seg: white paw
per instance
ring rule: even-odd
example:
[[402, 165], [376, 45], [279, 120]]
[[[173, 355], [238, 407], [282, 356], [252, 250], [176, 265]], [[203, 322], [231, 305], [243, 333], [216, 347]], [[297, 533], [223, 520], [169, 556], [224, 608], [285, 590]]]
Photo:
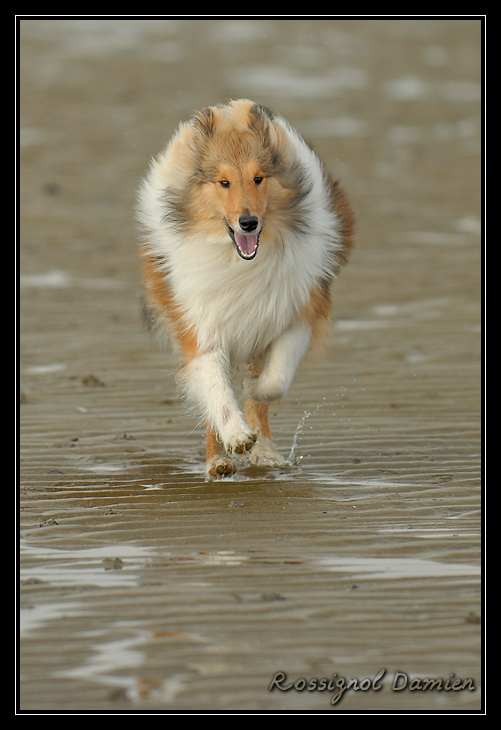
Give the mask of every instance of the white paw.
[[232, 453], [241, 454], [251, 449], [256, 439], [256, 437], [250, 429], [243, 416], [240, 411], [226, 406], [222, 410], [221, 417], [217, 429], [221, 441], [227, 453], [232, 454]]
[[248, 457], [251, 464], [258, 466], [283, 466], [286, 462], [277, 450], [271, 440], [263, 436], [258, 436], [256, 443]]
[[256, 440], [256, 435], [248, 431], [241, 431], [240, 433], [236, 434], [228, 441], [224, 440], [224, 444], [227, 452], [230, 453], [243, 454], [251, 450]]

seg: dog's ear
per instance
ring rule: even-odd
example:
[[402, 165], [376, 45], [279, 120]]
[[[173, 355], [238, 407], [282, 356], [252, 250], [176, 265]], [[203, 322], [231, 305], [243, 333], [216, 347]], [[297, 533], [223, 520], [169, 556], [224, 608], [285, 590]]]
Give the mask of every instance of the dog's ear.
[[250, 110], [250, 126], [256, 133], [263, 135], [266, 139], [269, 128], [269, 124], [274, 118], [273, 112], [269, 108], [259, 104], [253, 104]]
[[202, 135], [206, 137], [210, 137], [213, 135], [216, 123], [214, 111], [211, 107], [206, 107], [199, 112], [195, 115], [194, 120], [195, 125], [202, 134]]
[[252, 117], [259, 119], [262, 121], [263, 119], [272, 120], [276, 117], [275, 116], [271, 109], [264, 105], [258, 104], [253, 104], [250, 110], [250, 113]]

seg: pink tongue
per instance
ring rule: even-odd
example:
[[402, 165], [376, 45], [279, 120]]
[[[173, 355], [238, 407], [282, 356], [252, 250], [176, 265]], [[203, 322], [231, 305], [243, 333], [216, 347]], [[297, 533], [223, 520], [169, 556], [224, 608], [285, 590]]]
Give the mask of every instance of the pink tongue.
[[257, 244], [257, 234], [247, 235], [240, 234], [235, 232], [234, 235], [235, 241], [241, 251], [245, 254], [250, 254], [254, 252]]

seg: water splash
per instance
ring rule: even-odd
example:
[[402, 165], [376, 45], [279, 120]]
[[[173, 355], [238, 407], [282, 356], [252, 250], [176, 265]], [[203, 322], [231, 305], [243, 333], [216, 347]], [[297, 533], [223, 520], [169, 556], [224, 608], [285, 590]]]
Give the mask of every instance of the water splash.
[[304, 426], [310, 416], [316, 414], [325, 403], [325, 397], [322, 402], [317, 405], [313, 411], [305, 411], [298, 424], [295, 430], [291, 447], [289, 454], [285, 462], [290, 466], [298, 466], [304, 456], [296, 456], [296, 451], [300, 441]]

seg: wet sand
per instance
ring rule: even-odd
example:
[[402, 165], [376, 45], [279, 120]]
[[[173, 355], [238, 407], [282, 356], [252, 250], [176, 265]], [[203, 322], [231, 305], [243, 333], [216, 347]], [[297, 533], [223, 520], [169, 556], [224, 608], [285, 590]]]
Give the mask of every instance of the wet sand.
[[[42, 20], [20, 21], [20, 387], [19, 708], [21, 712], [276, 711], [470, 712], [481, 709], [482, 661], [481, 644], [481, 25], [477, 20]], [[286, 400], [272, 413], [276, 442], [290, 462], [284, 470], [247, 470], [224, 482], [204, 481], [202, 436], [176, 393], [173, 375], [177, 363], [142, 330], [134, 200], [139, 179], [179, 122], [200, 106], [244, 95], [282, 111], [316, 146], [349, 193], [357, 214], [356, 250], [334, 289], [336, 322], [324, 357], [301, 370]], [[304, 689], [300, 679], [358, 680], [335, 705], [333, 689]], [[290, 689], [268, 688], [281, 670]], [[422, 678], [444, 679], [442, 689], [426, 689]]]

